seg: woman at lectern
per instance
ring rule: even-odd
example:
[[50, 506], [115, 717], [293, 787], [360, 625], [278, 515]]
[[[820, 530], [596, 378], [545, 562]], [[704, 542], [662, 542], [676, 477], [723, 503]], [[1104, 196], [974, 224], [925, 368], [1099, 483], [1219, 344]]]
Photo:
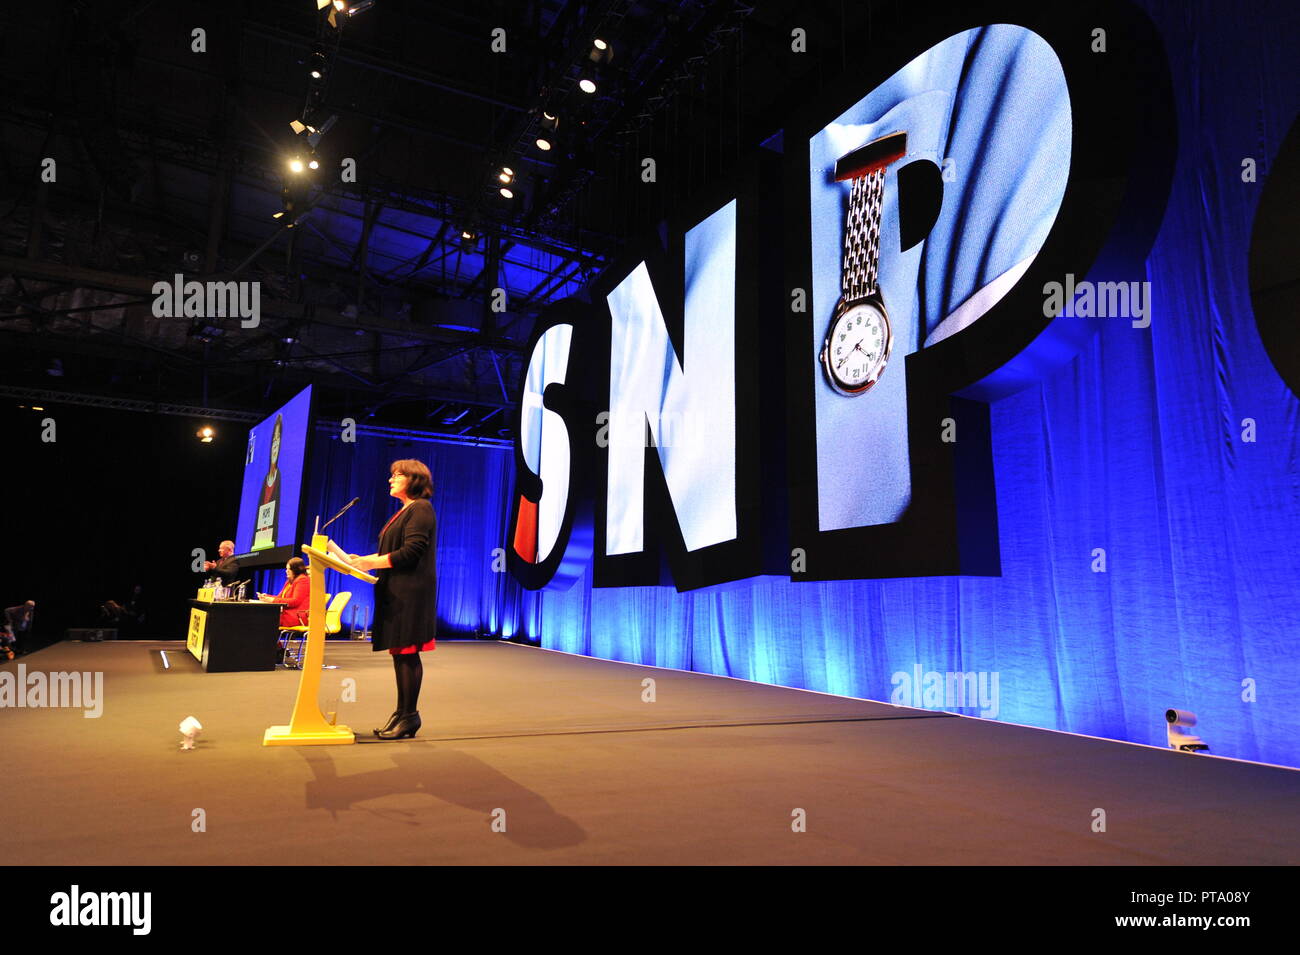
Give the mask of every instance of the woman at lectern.
[[275, 597], [265, 594], [258, 594], [259, 601], [283, 604], [279, 623], [280, 627], [308, 626], [309, 618], [310, 596], [309, 579], [305, 562], [300, 558], [294, 557], [286, 563], [286, 582], [279, 594]]
[[375, 602], [372, 631], [374, 651], [388, 650], [393, 659], [397, 688], [397, 707], [386, 726], [373, 732], [382, 739], [413, 737], [422, 725], [417, 708], [423, 673], [420, 652], [435, 649], [437, 593], [436, 556], [436, 516], [429, 499], [432, 492], [432, 477], [426, 465], [416, 459], [394, 461], [390, 469], [389, 493], [403, 505], [381, 530], [377, 554], [365, 556], [351, 555], [353, 566], [360, 570], [377, 572], [378, 580], [374, 588]]

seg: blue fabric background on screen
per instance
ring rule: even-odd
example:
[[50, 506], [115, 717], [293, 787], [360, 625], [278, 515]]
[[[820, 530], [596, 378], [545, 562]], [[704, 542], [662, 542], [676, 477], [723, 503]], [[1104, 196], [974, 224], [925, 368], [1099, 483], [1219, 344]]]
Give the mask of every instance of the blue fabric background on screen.
[[[769, 578], [724, 591], [679, 595], [666, 587], [592, 591], [589, 575], [569, 592], [529, 595], [528, 629], [552, 649], [887, 700], [898, 671], [983, 671], [1000, 675], [997, 719], [1164, 746], [1163, 710], [1170, 705], [1194, 710], [1214, 753], [1300, 766], [1300, 470], [1300, 404], [1278, 378], [1255, 332], [1246, 277], [1251, 224], [1263, 182], [1242, 183], [1241, 160], [1253, 156], [1265, 175], [1297, 108], [1298, 18], [1286, 2], [1246, 6], [1152, 0], [1147, 6], [1167, 45], [1178, 111], [1179, 153], [1169, 206], [1146, 268], [1154, 302], [1149, 330], [1112, 318], [1084, 352], [1049, 380], [991, 407], [1004, 576], [999, 579], [930, 579], [796, 584]], [[1257, 442], [1242, 442], [1243, 418], [1256, 421]], [[1095, 548], [1105, 549], [1106, 573], [1093, 573]], [[1254, 680], [1258, 701], [1244, 702], [1245, 680]]]

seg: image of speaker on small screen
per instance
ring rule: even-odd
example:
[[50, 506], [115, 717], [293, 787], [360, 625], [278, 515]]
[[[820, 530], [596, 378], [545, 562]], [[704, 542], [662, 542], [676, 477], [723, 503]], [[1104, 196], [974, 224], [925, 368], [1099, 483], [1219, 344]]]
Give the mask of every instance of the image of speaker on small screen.
[[277, 414], [272, 435], [268, 470], [261, 484], [261, 494], [258, 506], [258, 513], [252, 550], [256, 550], [274, 546], [276, 538], [276, 525], [284, 476], [278, 466], [278, 462], [283, 432], [283, 414]]
[[309, 387], [249, 431], [236, 538], [236, 552], [243, 554], [294, 544], [297, 529], [310, 421], [311, 388]]

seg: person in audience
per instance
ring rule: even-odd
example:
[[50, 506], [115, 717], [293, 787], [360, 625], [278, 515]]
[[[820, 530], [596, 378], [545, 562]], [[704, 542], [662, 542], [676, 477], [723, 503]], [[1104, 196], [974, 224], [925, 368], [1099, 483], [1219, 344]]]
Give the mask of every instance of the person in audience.
[[30, 634], [36, 603], [32, 600], [27, 600], [22, 604], [8, 608], [4, 612], [4, 625], [3, 632], [6, 636], [0, 639], [11, 649], [15, 646], [21, 635]]
[[106, 627], [120, 627], [126, 615], [126, 609], [116, 601], [110, 599], [101, 604], [99, 624]]

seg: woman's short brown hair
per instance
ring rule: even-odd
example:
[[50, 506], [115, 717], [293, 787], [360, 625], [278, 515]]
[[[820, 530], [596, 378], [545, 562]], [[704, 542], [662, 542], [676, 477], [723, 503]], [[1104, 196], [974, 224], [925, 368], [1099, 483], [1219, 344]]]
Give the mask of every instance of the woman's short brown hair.
[[416, 459], [405, 459], [392, 462], [389, 474], [398, 473], [405, 475], [408, 479], [406, 490], [408, 497], [416, 499], [427, 499], [431, 497], [432, 491], [432, 478], [428, 467], [422, 462]]
[[287, 568], [291, 575], [295, 577], [300, 576], [308, 571], [305, 562], [300, 557], [294, 557], [287, 562]]

